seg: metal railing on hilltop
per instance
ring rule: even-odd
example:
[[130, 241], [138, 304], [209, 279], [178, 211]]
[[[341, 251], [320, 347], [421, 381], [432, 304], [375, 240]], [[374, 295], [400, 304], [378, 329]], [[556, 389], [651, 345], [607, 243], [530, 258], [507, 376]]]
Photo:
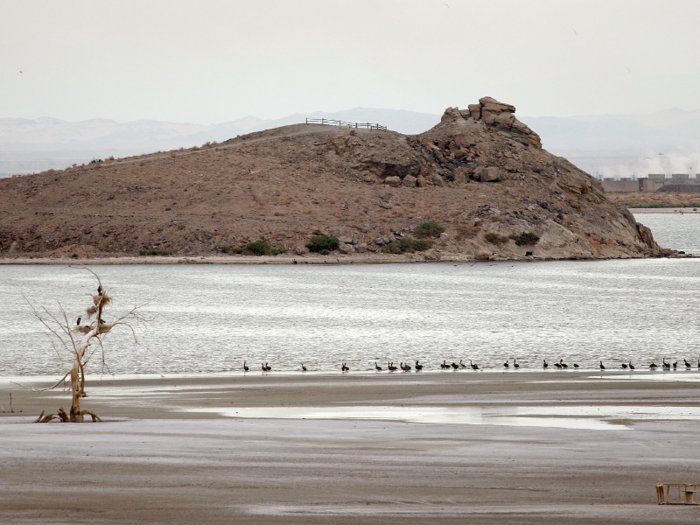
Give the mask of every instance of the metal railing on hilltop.
[[326, 118], [316, 119], [312, 119], [306, 118], [305, 121], [306, 124], [316, 124], [336, 126], [340, 128], [344, 127], [351, 128], [361, 128], [373, 130], [377, 130], [386, 131], [388, 127], [375, 123], [358, 123], [348, 122], [340, 120], [324, 119]]

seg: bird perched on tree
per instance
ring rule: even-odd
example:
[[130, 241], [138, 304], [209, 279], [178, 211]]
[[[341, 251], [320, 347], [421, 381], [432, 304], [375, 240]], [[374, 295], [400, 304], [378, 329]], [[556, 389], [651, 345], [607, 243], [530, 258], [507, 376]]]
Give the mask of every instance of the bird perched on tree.
[[78, 325], [76, 326], [80, 326], [81, 318], [82, 317], [78, 317], [77, 320], [76, 324]]

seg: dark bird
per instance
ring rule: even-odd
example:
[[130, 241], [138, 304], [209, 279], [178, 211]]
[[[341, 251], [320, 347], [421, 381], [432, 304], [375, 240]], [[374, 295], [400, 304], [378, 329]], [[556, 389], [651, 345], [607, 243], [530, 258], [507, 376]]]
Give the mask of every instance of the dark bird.
[[387, 364], [387, 366], [389, 371], [396, 371], [397, 369], [398, 368], [393, 365], [393, 362], [391, 362]]
[[603, 364], [601, 360], [600, 362], [600, 370], [605, 370], [605, 366]]
[[684, 363], [686, 368], [689, 369], [691, 368], [691, 364], [684, 358]]
[[677, 369], [678, 361], [677, 361], [672, 364], [674, 365], [672, 365], [674, 370], [676, 370]]
[[375, 369], [378, 371], [382, 371], [383, 369], [382, 367], [377, 364], [377, 362], [375, 362]]
[[563, 359], [560, 359], [560, 364], [562, 368], [568, 368], [568, 365], [563, 362]]
[[546, 368], [544, 369], [548, 368], [549, 365], [548, 364], [545, 359], [544, 361], [543, 359], [543, 368]]
[[423, 365], [418, 363], [420, 362], [417, 360], [416, 359], [415, 366], [416, 371], [419, 371], [423, 369]]
[[627, 369], [628, 367], [628, 365], [624, 363], [622, 363], [621, 366], [623, 369]]
[[441, 365], [440, 365], [442, 369], [444, 369], [451, 368], [449, 367], [451, 366], [446, 364], [446, 360], [445, 359]]
[[574, 362], [573, 367], [576, 369], [580, 368], [579, 367], [579, 365], [575, 363]]
[[307, 371], [307, 367], [304, 366], [303, 363], [301, 363], [302, 371], [305, 372]]
[[103, 290], [101, 286], [102, 285], [98, 285], [98, 287], [97, 292], [99, 296], [103, 295]]
[[298, 264], [296, 260], [297, 259], [293, 259], [293, 264], [296, 264], [294, 265]]
[[479, 370], [479, 368], [478, 364], [472, 362], [471, 358], [470, 360], [470, 365], [473, 370]]
[[505, 368], [509, 368], [509, 362], [507, 361], [506, 362], [505, 361], [503, 365]]
[[263, 366], [263, 370], [266, 371], [270, 371], [272, 370], [271, 365], [270, 367], [266, 361], [265, 364]]
[[562, 367], [562, 365], [560, 363], [556, 362], [555, 361], [554, 365], [556, 368], [561, 369]]
[[666, 369], [670, 370], [671, 365], [665, 361], [665, 358], [662, 358], [662, 364], [664, 369]]
[[464, 364], [463, 363], [461, 359], [460, 358], [459, 364], [461, 368], [466, 368], [466, 365]]
[[79, 326], [81, 321], [81, 317], [78, 317], [77, 320], [76, 324], [78, 325], [76, 326]]
[[344, 371], [349, 371], [349, 367], [347, 367], [346, 363], [342, 363], [341, 370], [341, 371], [346, 372]]
[[452, 362], [450, 366], [454, 369], [456, 370], [459, 369], [459, 365], [454, 362]]
[[248, 372], [249, 371], [249, 367], [247, 365], [245, 360], [243, 366], [244, 372]]
[[649, 366], [650, 369], [654, 370], [658, 367], [657, 366], [653, 361]]
[[514, 363], [513, 365], [515, 369], [516, 367], [516, 369], [520, 367], [521, 366], [517, 363], [515, 357], [514, 359]]
[[635, 368], [633, 364], [632, 364], [630, 360], [629, 364], [629, 368], [632, 370], [636, 369]]
[[404, 371], [409, 371], [413, 368], [411, 366], [406, 363], [407, 364], [400, 363], [401, 369]]

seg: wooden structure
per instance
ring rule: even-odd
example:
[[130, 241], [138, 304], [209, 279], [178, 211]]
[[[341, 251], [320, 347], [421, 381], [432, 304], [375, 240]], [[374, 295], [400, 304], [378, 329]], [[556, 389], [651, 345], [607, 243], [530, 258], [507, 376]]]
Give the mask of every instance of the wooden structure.
[[657, 491], [658, 505], [700, 505], [700, 502], [695, 500], [695, 496], [696, 492], [700, 491], [700, 485], [687, 483], [665, 483], [659, 482], [656, 487]]
[[344, 127], [353, 128], [363, 128], [373, 130], [377, 130], [386, 131], [387, 127], [379, 124], [373, 123], [357, 123], [347, 122], [339, 120], [335, 120], [320, 118], [322, 119], [312, 119], [306, 118], [305, 121], [306, 124], [316, 124], [337, 126], [340, 128]]

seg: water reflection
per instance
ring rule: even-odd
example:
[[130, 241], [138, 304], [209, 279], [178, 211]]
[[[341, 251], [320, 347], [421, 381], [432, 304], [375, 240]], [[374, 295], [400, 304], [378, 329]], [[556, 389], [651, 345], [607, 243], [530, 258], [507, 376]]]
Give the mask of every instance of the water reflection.
[[[227, 417], [238, 418], [314, 419], [388, 420], [427, 424], [493, 425], [502, 426], [528, 426], [594, 430], [630, 430], [628, 426], [606, 421], [596, 407], [577, 407], [580, 417], [573, 417], [568, 413], [569, 407], [549, 407], [545, 409], [521, 407], [509, 407], [485, 408], [461, 406], [449, 407], [440, 406], [428, 407], [365, 406], [344, 406], [336, 408], [318, 407], [224, 407], [191, 410], [198, 412], [213, 412]], [[700, 413], [694, 415], [693, 419], [700, 419]]]
[[[114, 374], [218, 373], [241, 370], [244, 359], [254, 371], [263, 362], [270, 362], [273, 372], [299, 370], [301, 361], [312, 370], [333, 371], [346, 361], [352, 372], [371, 368], [375, 362], [413, 362], [418, 358], [428, 370], [437, 370], [441, 361], [475, 360], [482, 368], [501, 371], [506, 359], [517, 358], [522, 370], [541, 370], [542, 359], [579, 363], [583, 369], [596, 369], [601, 358], [611, 370], [631, 360], [640, 368], [663, 357], [694, 363], [700, 358], [697, 291], [700, 287], [700, 260], [648, 260], [487, 264], [218, 266], [103, 266], [95, 268], [115, 298], [113, 314], [144, 303], [143, 311], [153, 320], [146, 326], [137, 328], [142, 346], [134, 345], [127, 332], [110, 334], [106, 341], [107, 361]], [[90, 274], [62, 266], [4, 266], [0, 268], [0, 352], [0, 375], [56, 374], [65, 369], [22, 296], [53, 309], [60, 300], [71, 318], [80, 314], [93, 284]]]

